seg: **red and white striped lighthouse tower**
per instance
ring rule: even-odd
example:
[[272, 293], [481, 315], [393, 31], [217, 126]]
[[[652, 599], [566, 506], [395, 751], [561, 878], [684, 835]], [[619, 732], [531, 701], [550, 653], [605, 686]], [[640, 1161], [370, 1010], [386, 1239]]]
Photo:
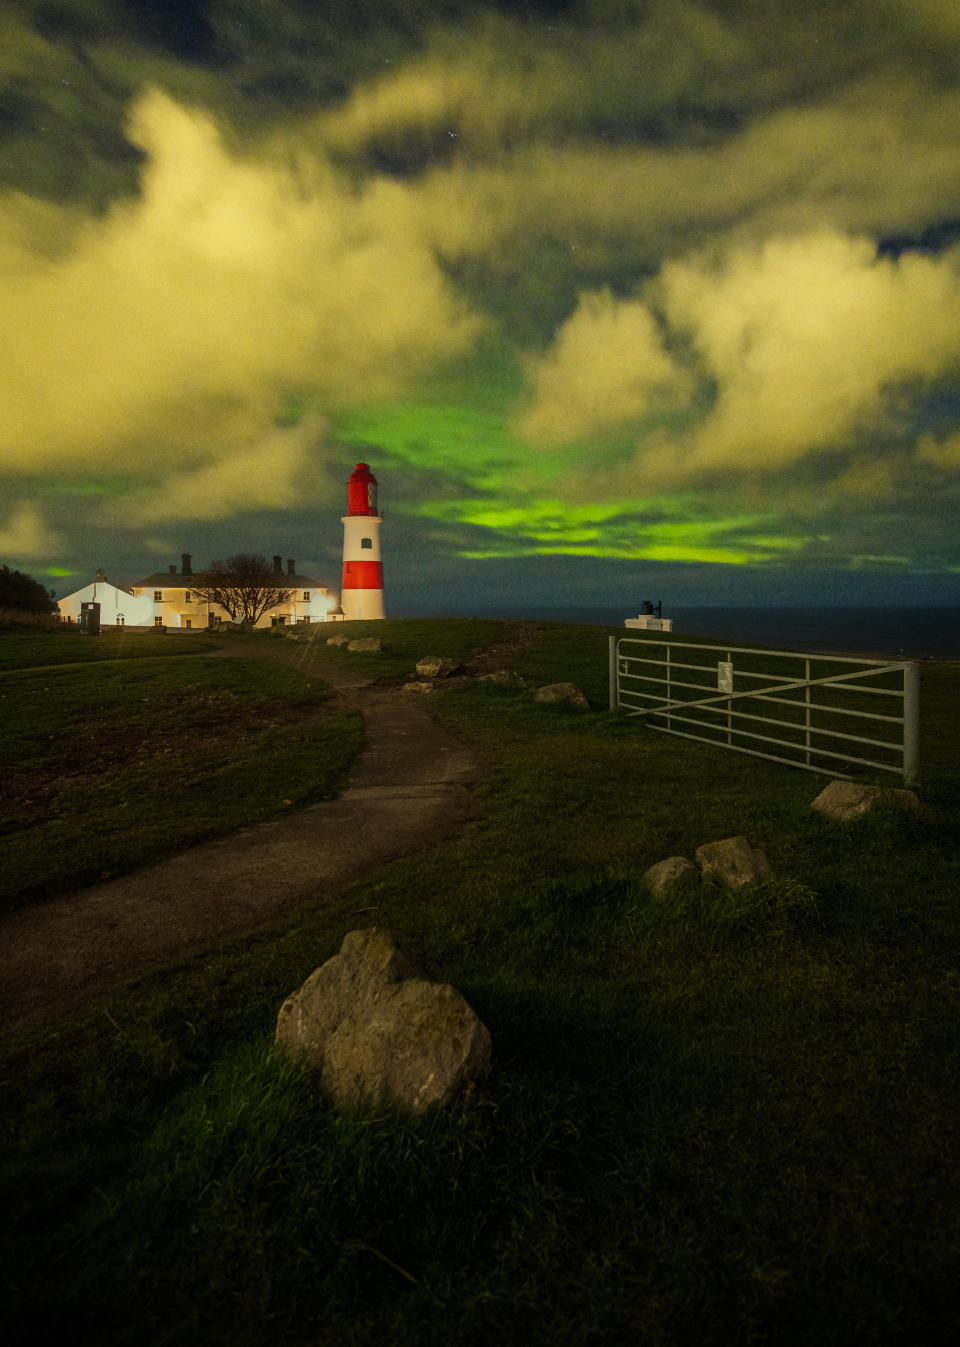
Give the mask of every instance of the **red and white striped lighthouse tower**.
[[384, 619], [382, 567], [379, 534], [382, 519], [377, 507], [377, 480], [366, 463], [358, 463], [347, 481], [347, 514], [342, 517], [344, 532], [341, 605], [345, 620]]

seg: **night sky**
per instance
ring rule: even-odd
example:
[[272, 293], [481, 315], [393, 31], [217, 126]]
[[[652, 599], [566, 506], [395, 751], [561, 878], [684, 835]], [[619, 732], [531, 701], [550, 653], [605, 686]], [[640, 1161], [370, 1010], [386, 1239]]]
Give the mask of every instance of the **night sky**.
[[192, 553], [195, 566], [240, 550], [279, 554], [337, 590], [345, 479], [357, 460], [370, 462], [380, 481], [388, 613], [621, 604], [629, 615], [648, 594], [676, 604], [960, 603], [960, 6], [956, 0], [600, 0], [476, 5], [459, 0], [3, 0], [0, 28], [0, 558], [67, 594], [104, 566], [110, 579], [134, 580]]

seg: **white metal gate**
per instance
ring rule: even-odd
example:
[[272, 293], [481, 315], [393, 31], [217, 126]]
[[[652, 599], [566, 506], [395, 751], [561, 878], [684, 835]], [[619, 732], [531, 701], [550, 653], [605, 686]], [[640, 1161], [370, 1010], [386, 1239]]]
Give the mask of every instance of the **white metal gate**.
[[643, 638], [609, 637], [610, 707], [642, 718], [650, 728], [832, 776], [850, 778], [857, 768], [894, 773], [909, 785], [918, 780], [918, 730], [919, 666], [914, 662], [896, 662], [829, 655], [707, 645]]

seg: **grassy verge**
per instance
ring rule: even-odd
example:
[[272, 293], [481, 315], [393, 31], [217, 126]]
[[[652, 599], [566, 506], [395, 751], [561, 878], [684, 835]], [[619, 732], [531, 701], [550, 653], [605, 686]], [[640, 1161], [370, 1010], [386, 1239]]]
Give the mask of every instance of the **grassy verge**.
[[[503, 636], [504, 624], [497, 621], [466, 619], [387, 619], [313, 625], [295, 628], [272, 628], [259, 631], [248, 637], [232, 636], [225, 639], [251, 642], [255, 645], [275, 645], [286, 653], [292, 645], [295, 660], [303, 664], [327, 664], [355, 672], [359, 678], [379, 678], [396, 679], [403, 675], [412, 675], [418, 660], [430, 655], [467, 660], [471, 652], [489, 645]], [[347, 652], [345, 648], [327, 645], [330, 635], [346, 636], [351, 640], [374, 636], [383, 642], [382, 653]], [[288, 631], [300, 637], [298, 643], [288, 642]]]
[[134, 632], [121, 628], [106, 628], [99, 637], [90, 637], [74, 626], [63, 626], [49, 630], [15, 629], [0, 631], [0, 671], [79, 662], [83, 663], [199, 654], [207, 652], [210, 647], [208, 639], [202, 636], [173, 636], [151, 632]]
[[[580, 715], [534, 706], [525, 692], [483, 683], [432, 697], [431, 710], [477, 748], [491, 768], [477, 821], [441, 848], [396, 862], [290, 926], [147, 979], [8, 1057], [4, 1072], [7, 1315], [16, 1342], [42, 1341], [68, 1327], [75, 1343], [227, 1344], [740, 1343], [828, 1344], [950, 1341], [960, 1307], [959, 1053], [954, 1029], [960, 1009], [960, 872], [954, 819], [938, 813], [907, 819], [889, 810], [844, 828], [808, 811], [822, 782], [801, 772], [652, 733], [600, 710]], [[278, 1003], [357, 926], [379, 921], [431, 956], [492, 1029], [496, 1071], [451, 1110], [410, 1123], [375, 1108], [342, 1118], [329, 1111], [311, 1078], [274, 1058], [269, 1045]], [[699, 884], [667, 901], [650, 901], [639, 879], [652, 861], [740, 831], [769, 853], [774, 879], [734, 896]], [[580, 629], [549, 628], [521, 664], [538, 682], [572, 678], [602, 703], [606, 679]], [[945, 774], [958, 750], [956, 671], [933, 671], [924, 739], [940, 741]]]
[[0, 679], [0, 755], [9, 765], [0, 784], [4, 862], [0, 879], [0, 904], [8, 909], [135, 868], [211, 836], [225, 834], [327, 796], [363, 742], [360, 714], [331, 706], [329, 688], [315, 676], [260, 661], [144, 658], [12, 673]]

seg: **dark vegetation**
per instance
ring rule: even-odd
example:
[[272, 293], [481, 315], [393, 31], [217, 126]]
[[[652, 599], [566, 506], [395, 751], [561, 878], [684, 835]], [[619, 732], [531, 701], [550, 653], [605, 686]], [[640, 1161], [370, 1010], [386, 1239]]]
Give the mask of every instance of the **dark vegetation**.
[[[824, 779], [651, 732], [606, 711], [605, 632], [550, 623], [516, 664], [537, 682], [573, 678], [598, 707], [585, 715], [534, 707], [526, 691], [474, 683], [432, 696], [430, 710], [472, 744], [488, 767], [477, 818], [457, 839], [394, 863], [289, 925], [152, 976], [33, 1038], [9, 1041], [3, 1079], [6, 1316], [10, 1341], [134, 1344], [529, 1344], [946, 1343], [958, 1337], [960, 1248], [960, 1047], [960, 858], [956, 844], [960, 667], [924, 668], [924, 786], [940, 803], [917, 818], [885, 809], [852, 826], [826, 822], [807, 808]], [[410, 1122], [374, 1108], [340, 1118], [326, 1106], [311, 1078], [274, 1057], [270, 1044], [278, 1004], [355, 926], [382, 923], [429, 956], [473, 1004], [494, 1035], [495, 1072], [450, 1110]], [[770, 855], [774, 877], [737, 895], [695, 884], [667, 901], [650, 901], [639, 878], [653, 861], [741, 831]], [[302, 652], [305, 669], [350, 657], [313, 646]], [[459, 652], [416, 634], [417, 654], [465, 652], [465, 623]], [[400, 646], [404, 623], [368, 624]]]
[[30, 619], [48, 617], [53, 613], [55, 606], [53, 595], [31, 576], [4, 564], [0, 568], [0, 628], [16, 624], [33, 625]]

